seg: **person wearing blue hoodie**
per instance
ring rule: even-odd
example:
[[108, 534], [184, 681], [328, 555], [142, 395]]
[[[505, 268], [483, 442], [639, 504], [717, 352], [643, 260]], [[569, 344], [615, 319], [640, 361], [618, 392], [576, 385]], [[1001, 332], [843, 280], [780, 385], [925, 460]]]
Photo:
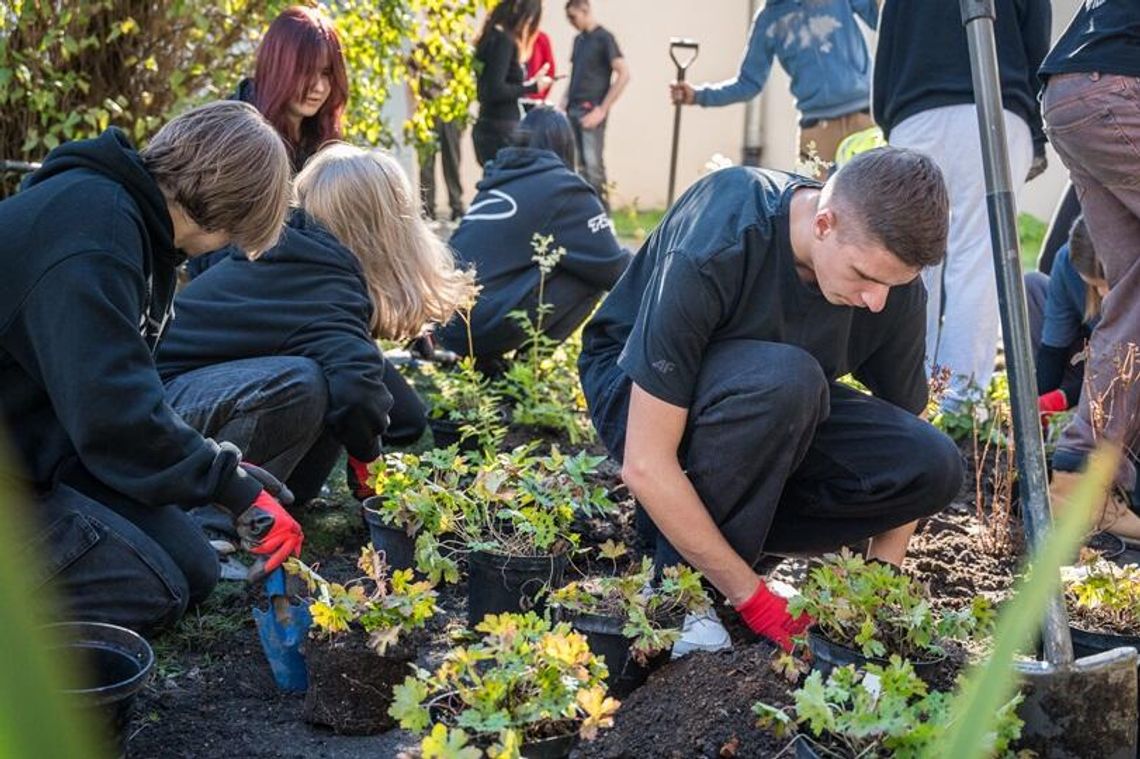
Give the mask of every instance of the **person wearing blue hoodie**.
[[[278, 136], [254, 109], [241, 103], [215, 103], [185, 113], [166, 125], [138, 152], [121, 131], [112, 128], [96, 139], [66, 143], [52, 151], [19, 193], [0, 203], [0, 417], [15, 457], [0, 469], [0, 487], [32, 494], [29, 584], [50, 583], [71, 617], [119, 624], [143, 633], [176, 621], [189, 605], [205, 599], [218, 579], [218, 562], [205, 538], [181, 508], [215, 503], [227, 509], [245, 546], [266, 558], [266, 570], [299, 553], [304, 535], [274, 494], [288, 500], [279, 483], [262, 470], [244, 467], [240, 450], [208, 439], [182, 421], [170, 406], [151, 356], [170, 320], [177, 266], [185, 259], [233, 243], [252, 252], [270, 245], [278, 235], [288, 204], [289, 160]], [[282, 401], [269, 393], [245, 400], [250, 408]]]
[[750, 100], [761, 92], [770, 73], [774, 57], [778, 59], [790, 78], [790, 88], [800, 114], [799, 150], [801, 161], [814, 157], [826, 164], [833, 162], [838, 145], [846, 136], [873, 126], [869, 114], [871, 63], [865, 40], [856, 18], [874, 30], [878, 22], [878, 0], [768, 0], [754, 18], [747, 47], [737, 76], [719, 83], [694, 86], [684, 82], [672, 82], [671, 93], [674, 104], [718, 107]]
[[[553, 307], [542, 321], [543, 333], [557, 341], [565, 340], [586, 320], [602, 296], [622, 275], [633, 257], [617, 241], [610, 219], [594, 189], [573, 171], [575, 150], [574, 133], [565, 115], [547, 106], [533, 109], [522, 121], [511, 147], [501, 149], [477, 186], [477, 194], [450, 242], [462, 263], [473, 265], [481, 291], [470, 317], [471, 341], [478, 364], [494, 368], [505, 354], [524, 345], [526, 333], [509, 314], [524, 310], [532, 320], [537, 314], [540, 269], [533, 259], [535, 234], [554, 236], [554, 245], [566, 251], [544, 283], [543, 302]], [[467, 325], [459, 318], [438, 331], [439, 341], [448, 349], [464, 356], [469, 353]]]
[[[178, 316], [156, 358], [172, 404], [188, 423], [204, 433], [249, 448], [272, 474], [287, 482], [300, 504], [316, 495], [343, 450], [348, 452], [350, 484], [358, 498], [369, 495], [367, 465], [381, 453], [381, 443], [414, 443], [426, 427], [426, 411], [421, 400], [386, 362], [375, 340], [417, 337], [426, 323], [448, 321], [457, 305], [473, 296], [472, 275], [456, 269], [450, 250], [430, 232], [417, 210], [419, 203], [398, 163], [388, 154], [336, 143], [315, 154], [294, 181], [300, 207], [293, 212], [278, 245], [252, 260], [237, 253], [198, 276], [180, 292], [175, 302]], [[248, 394], [242, 389], [278, 376], [281, 362], [301, 362], [319, 377], [320, 414], [300, 419], [286, 412], [262, 415], [254, 424], [228, 410]], [[224, 531], [208, 513], [198, 515], [204, 527]]]

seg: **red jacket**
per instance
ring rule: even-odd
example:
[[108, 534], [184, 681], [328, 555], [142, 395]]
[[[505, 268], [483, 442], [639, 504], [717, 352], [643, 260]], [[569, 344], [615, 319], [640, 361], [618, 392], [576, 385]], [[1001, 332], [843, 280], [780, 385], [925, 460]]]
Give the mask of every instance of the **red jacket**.
[[[545, 75], [554, 78], [556, 65], [549, 37], [543, 32], [538, 32], [534, 42], [530, 58], [526, 61], [526, 71], [528, 80], [535, 77], [540, 68], [545, 64], [549, 65]], [[551, 88], [547, 88], [536, 93], [537, 98], [545, 100]]]

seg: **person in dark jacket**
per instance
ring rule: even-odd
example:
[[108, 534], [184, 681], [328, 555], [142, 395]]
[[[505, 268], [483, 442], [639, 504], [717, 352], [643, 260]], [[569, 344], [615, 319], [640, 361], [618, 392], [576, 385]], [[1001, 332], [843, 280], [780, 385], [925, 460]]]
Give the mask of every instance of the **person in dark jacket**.
[[[923, 273], [929, 297], [927, 312], [927, 365], [950, 371], [951, 381], [942, 401], [944, 411], [961, 411], [967, 403], [976, 402], [988, 387], [995, 364], [999, 326], [997, 291], [988, 223], [981, 147], [967, 38], [957, 3], [943, 0], [886, 0], [882, 9], [873, 78], [873, 115], [890, 145], [921, 150], [934, 158], [944, 173], [951, 197], [951, 226], [945, 263]], [[1048, 49], [1051, 19], [1050, 0], [997, 0], [995, 30], [1007, 144], [1015, 194], [1044, 167], [1044, 136], [1036, 96], [1036, 71]]]
[[[254, 105], [276, 129], [287, 147], [294, 173], [298, 172], [322, 144], [342, 138], [348, 91], [348, 84], [345, 61], [338, 34], [332, 22], [317, 9], [295, 5], [282, 11], [269, 26], [256, 51], [254, 77], [241, 80], [232, 98]], [[189, 260], [184, 269], [191, 279], [214, 264], [231, 256], [236, 250], [231, 247]]]
[[1074, 407], [1080, 399], [1084, 376], [1084, 361], [1074, 362], [1074, 357], [1084, 349], [1092, 330], [1099, 320], [1102, 300], [1107, 291], [1103, 268], [1097, 260], [1083, 217], [1079, 216], [1072, 225], [1068, 241], [1057, 252], [1049, 275], [1034, 271], [1024, 274], [1031, 336], [1034, 345], [1039, 408], [1042, 414], [1052, 414]]
[[[427, 423], [424, 404], [385, 361], [375, 339], [400, 339], [419, 335], [425, 323], [450, 320], [456, 305], [473, 297], [472, 275], [457, 270], [449, 249], [431, 233], [417, 211], [418, 202], [397, 162], [387, 154], [337, 143], [318, 152], [297, 177], [295, 185], [300, 207], [294, 211], [278, 245], [251, 261], [238, 253], [213, 267], [183, 288], [175, 302], [178, 316], [157, 357], [172, 404], [192, 426], [219, 439], [259, 447], [258, 458], [266, 469], [289, 484], [300, 504], [316, 494], [343, 449], [349, 453], [351, 482], [358, 496], [367, 494], [367, 465], [381, 453], [381, 443], [411, 443], [420, 437]], [[257, 424], [275, 432], [256, 435], [246, 422], [223, 412], [246, 395], [243, 386], [280, 376], [279, 363], [300, 361], [321, 377], [322, 417], [298, 419], [286, 411], [262, 416]], [[217, 528], [207, 513], [202, 523]]]
[[[208, 543], [181, 508], [216, 502], [227, 509], [247, 547], [267, 556], [267, 571], [301, 549], [301, 529], [269, 491], [280, 492], [278, 483], [262, 471], [243, 469], [238, 449], [209, 440], [183, 422], [168, 404], [151, 356], [170, 318], [176, 268], [184, 259], [231, 243], [253, 252], [273, 244], [288, 204], [289, 159], [275, 131], [248, 105], [226, 101], [191, 110], [164, 126], [142, 151], [136, 151], [122, 132], [112, 128], [96, 139], [68, 143], [54, 149], [18, 194], [0, 203], [0, 418], [15, 447], [14, 469], [0, 474], [5, 487], [30, 487], [35, 495], [34, 540], [27, 553], [38, 565], [25, 581], [51, 581], [73, 617], [115, 623], [143, 632], [175, 622], [189, 605], [205, 599], [217, 580], [218, 563]], [[278, 396], [245, 399], [249, 407], [279, 402]]]
[[[540, 271], [534, 260], [534, 235], [551, 235], [566, 252], [544, 284], [543, 300], [554, 309], [542, 319], [543, 333], [557, 341], [565, 340], [590, 315], [602, 294], [611, 288], [628, 266], [632, 256], [618, 244], [611, 222], [594, 190], [574, 171], [574, 134], [566, 116], [548, 106], [533, 109], [521, 123], [514, 146], [501, 150], [477, 186], [478, 194], [450, 241], [461, 261], [473, 265], [482, 291], [471, 314], [471, 338], [478, 363], [493, 367], [504, 354], [521, 347], [527, 334], [509, 314], [524, 309], [533, 320], [536, 316]], [[457, 319], [438, 333], [443, 346], [464, 356], [468, 353], [467, 324]]]
[[543, 69], [535, 78], [525, 80], [519, 51], [522, 42], [536, 33], [541, 20], [542, 0], [501, 0], [488, 15], [476, 44], [475, 59], [481, 65], [477, 78], [477, 96], [480, 104], [478, 117], [472, 133], [476, 156], [480, 166], [493, 159], [501, 148], [507, 145], [520, 120], [520, 98], [549, 88], [553, 81]]

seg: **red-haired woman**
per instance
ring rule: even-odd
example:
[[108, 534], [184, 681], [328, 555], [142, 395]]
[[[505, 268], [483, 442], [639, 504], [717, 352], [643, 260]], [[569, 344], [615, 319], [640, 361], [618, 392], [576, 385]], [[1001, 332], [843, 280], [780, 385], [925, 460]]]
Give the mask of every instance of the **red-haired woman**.
[[[280, 13], [270, 25], [257, 50], [254, 77], [242, 80], [233, 99], [250, 103], [275, 127], [288, 148], [294, 175], [325, 142], [341, 139], [348, 89], [346, 67], [338, 35], [331, 21], [317, 10], [294, 5]], [[230, 249], [224, 249], [186, 262], [186, 273], [192, 279], [214, 264], [229, 257]]]
[[344, 113], [348, 94], [348, 83], [344, 58], [338, 35], [331, 21], [315, 9], [296, 6], [284, 10], [270, 25], [257, 51], [254, 79], [243, 80], [236, 95], [239, 99], [253, 104], [277, 130], [290, 148], [294, 171], [299, 171], [306, 161], [324, 143], [342, 138]]

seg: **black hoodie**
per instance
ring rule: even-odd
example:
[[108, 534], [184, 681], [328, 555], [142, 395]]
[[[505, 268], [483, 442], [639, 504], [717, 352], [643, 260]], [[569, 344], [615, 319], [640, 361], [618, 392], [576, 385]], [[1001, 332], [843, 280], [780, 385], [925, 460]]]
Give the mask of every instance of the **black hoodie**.
[[[595, 191], [552, 151], [514, 147], [501, 149], [477, 186], [477, 195], [450, 241], [462, 262], [474, 265], [481, 291], [472, 315], [472, 336], [477, 347], [503, 326], [513, 324], [507, 314], [523, 307], [532, 308], [541, 275], [533, 259], [532, 239], [535, 234], [553, 235], [555, 244], [567, 250], [550, 277], [574, 277], [601, 294], [611, 288], [631, 262], [633, 256], [619, 245], [610, 220]], [[461, 319], [454, 319], [440, 333], [441, 341], [452, 349], [466, 353], [466, 328]]]
[[169, 407], [151, 355], [170, 312], [176, 269], [183, 257], [174, 247], [173, 226], [162, 194], [123, 132], [111, 128], [97, 139], [68, 143], [50, 152], [41, 169], [27, 179], [22, 192], [0, 203], [0, 415], [37, 490], [45, 491], [60, 478], [107, 488], [147, 505], [221, 503], [236, 512], [244, 510], [262, 488], [236, 466], [239, 454], [232, 446], [220, 447], [184, 423]]
[[158, 368], [164, 380], [205, 366], [255, 357], [282, 355], [311, 358], [323, 369], [330, 396], [326, 424], [352, 456], [368, 462], [380, 454], [378, 438], [385, 429], [392, 399], [383, 382], [385, 362], [369, 328], [373, 310], [359, 260], [329, 232], [301, 211], [294, 212], [277, 245], [252, 262], [239, 252], [209, 268], [180, 292], [175, 303], [178, 316], [158, 352]]

